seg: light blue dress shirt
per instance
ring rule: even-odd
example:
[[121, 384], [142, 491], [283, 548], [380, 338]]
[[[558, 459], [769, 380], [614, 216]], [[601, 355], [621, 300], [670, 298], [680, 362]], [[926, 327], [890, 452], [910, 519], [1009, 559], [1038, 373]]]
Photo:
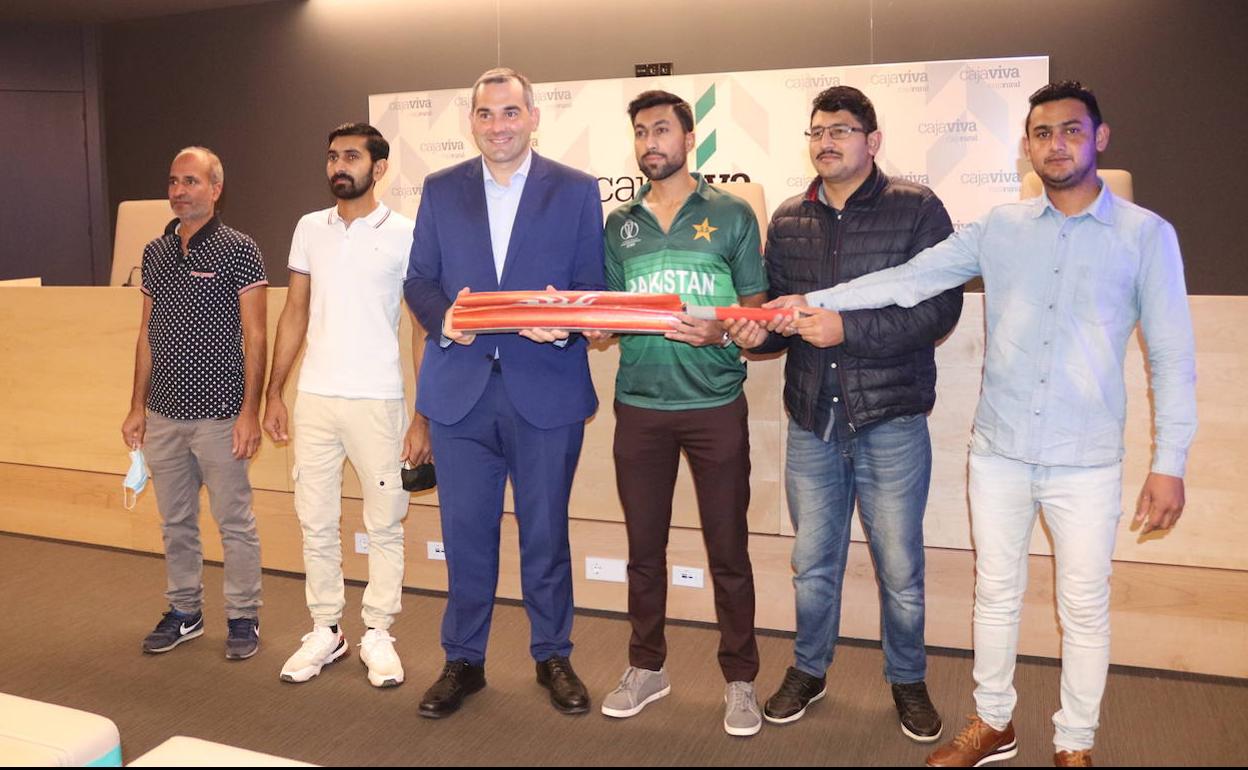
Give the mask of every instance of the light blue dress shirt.
[[1046, 195], [996, 207], [984, 217], [902, 265], [807, 295], [807, 304], [839, 311], [899, 305], [906, 308], [980, 275], [985, 284], [986, 344], [983, 385], [974, 423], [976, 449], [1039, 465], [1093, 467], [1121, 461], [1127, 401], [1123, 368], [1127, 340], [1139, 322], [1146, 342], [1155, 410], [1154, 472], [1182, 477], [1196, 428], [1194, 343], [1179, 246], [1173, 226], [1154, 213], [1116, 197], [1105, 186], [1086, 210], [1068, 218], [1053, 206]]
[[500, 282], [516, 216], [527, 178], [530, 172], [533, 155], [530, 149], [520, 167], [513, 173], [507, 186], [500, 185], [494, 178], [482, 156], [483, 180], [487, 207], [490, 235], [496, 274]]
[[[500, 284], [516, 216], [525, 184], [531, 169], [533, 154], [529, 149], [520, 167], [512, 174], [508, 186], [503, 186], [496, 181], [482, 155], [483, 183], [486, 203], [492, 253], [497, 279]], [[452, 344], [451, 340], [443, 335], [438, 346], [445, 348]], [[497, 349], [493, 357], [498, 358]]]

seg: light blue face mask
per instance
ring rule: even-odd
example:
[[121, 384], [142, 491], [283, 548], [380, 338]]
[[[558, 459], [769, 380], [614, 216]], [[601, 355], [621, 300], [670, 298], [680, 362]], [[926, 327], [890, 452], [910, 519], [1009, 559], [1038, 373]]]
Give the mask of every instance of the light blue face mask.
[[123, 482], [123, 506], [128, 510], [133, 510], [137, 503], [137, 497], [145, 487], [150, 477], [147, 468], [141, 449], [135, 449], [130, 452], [131, 466]]

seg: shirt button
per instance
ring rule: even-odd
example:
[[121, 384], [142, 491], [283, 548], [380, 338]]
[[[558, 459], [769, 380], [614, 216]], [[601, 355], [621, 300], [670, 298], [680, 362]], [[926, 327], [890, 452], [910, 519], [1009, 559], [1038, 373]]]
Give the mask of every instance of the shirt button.
[[1049, 341], [1045, 340], [1042, 344], [1045, 346], [1049, 345]]
[[1047, 308], [1051, 310], [1054, 309], [1054, 304], [1049, 304]]
[[833, 397], [832, 401], [835, 403], [839, 403], [839, 397]]
[[1060, 268], [1056, 268], [1056, 266], [1053, 270], [1053, 271], [1055, 274], [1060, 272]]
[[1038, 416], [1039, 414], [1040, 416], [1041, 412], [1039, 409], [1035, 409], [1037, 410], [1034, 410], [1034, 414]]
[[830, 368], [832, 369], [836, 369], [837, 367], [837, 363], [834, 362], [830, 364]]
[[1045, 384], [1047, 381], [1047, 379], [1043, 378], [1041, 378], [1040, 381], [1041, 384]]

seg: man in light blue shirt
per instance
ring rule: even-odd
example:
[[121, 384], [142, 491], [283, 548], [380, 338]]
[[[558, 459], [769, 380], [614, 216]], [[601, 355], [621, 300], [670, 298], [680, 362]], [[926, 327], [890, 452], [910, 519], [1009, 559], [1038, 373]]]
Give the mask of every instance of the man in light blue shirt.
[[[1123, 439], [1126, 405], [1123, 365], [1127, 341], [1138, 321], [1146, 339], [1155, 411], [1155, 452], [1133, 521], [1145, 532], [1173, 527], [1183, 510], [1185, 458], [1195, 432], [1194, 345], [1180, 253], [1174, 228], [1156, 214], [1115, 197], [1096, 175], [1096, 155], [1108, 145], [1109, 133], [1092, 93], [1076, 82], [1047, 85], [1031, 96], [1024, 147], [1045, 188], [1040, 197], [997, 207], [980, 220], [900, 266], [806, 295], [778, 298], [775, 307], [798, 307], [798, 319], [779, 328], [815, 343], [839, 327], [839, 311], [895, 305], [908, 307], [979, 275], [984, 279], [987, 334], [983, 386], [975, 419], [969, 467], [969, 491], [977, 570], [974, 634], [977, 715], [956, 739], [928, 757], [929, 766], [970, 766], [1012, 758], [1017, 751], [1011, 717], [1016, 698], [1012, 684], [1030, 536], [1039, 503], [1054, 538], [1059, 616], [1063, 631], [1061, 709], [1054, 717], [1058, 766], [1089, 760], [1109, 663], [1109, 575], [1121, 503]], [[748, 327], [734, 330], [739, 337], [756, 333]]]

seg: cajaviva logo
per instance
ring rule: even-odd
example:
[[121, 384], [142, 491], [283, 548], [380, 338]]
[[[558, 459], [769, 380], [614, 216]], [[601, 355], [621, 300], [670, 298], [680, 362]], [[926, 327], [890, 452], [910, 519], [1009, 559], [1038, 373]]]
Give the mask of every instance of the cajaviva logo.
[[964, 185], [981, 186], [996, 186], [1021, 185], [1021, 175], [1015, 170], [1004, 169], [1000, 170], [972, 172], [964, 172], [959, 175], [959, 182]]
[[422, 142], [418, 146], [419, 150], [423, 152], [461, 152], [465, 150], [465, 143], [461, 140], [443, 140], [439, 141]]
[[964, 81], [976, 83], [996, 88], [1021, 88], [1022, 73], [1019, 67], [1003, 65], [990, 66], [992, 67], [983, 66], [979, 67], [971, 66], [960, 71], [959, 78]]
[[[602, 176], [597, 177], [600, 194], [600, 201], [605, 204], [612, 201], [623, 203], [632, 200], [647, 180], [641, 175], [631, 176], [608, 177]], [[745, 172], [723, 173], [712, 173], [700, 172], [708, 184], [719, 184], [751, 181], [750, 175]]]
[[827, 75], [806, 75], [786, 78], [784, 82], [785, 87], [791, 89], [822, 89], [842, 85], [842, 81], [839, 76]]
[[930, 185], [930, 176], [928, 173], [908, 172], [900, 172], [902, 173], [889, 174], [890, 178], [896, 180], [901, 180], [917, 184]]
[[978, 132], [977, 123], [973, 120], [960, 119], [952, 121], [932, 121], [920, 122], [917, 127], [920, 134], [940, 135], [945, 134], [953, 134], [972, 135]]
[[534, 89], [533, 97], [535, 106], [541, 106], [546, 104], [571, 102], [573, 98], [571, 89], [554, 87], [548, 88], [539, 88]]
[[388, 108], [391, 111], [402, 111], [432, 108], [432, 99], [425, 97], [416, 97], [412, 98], [400, 99], [396, 98], [389, 103]]
[[869, 76], [869, 84], [879, 86], [903, 86], [926, 85], [928, 81], [927, 71], [917, 70], [907, 70], [900, 72], [877, 73]]

